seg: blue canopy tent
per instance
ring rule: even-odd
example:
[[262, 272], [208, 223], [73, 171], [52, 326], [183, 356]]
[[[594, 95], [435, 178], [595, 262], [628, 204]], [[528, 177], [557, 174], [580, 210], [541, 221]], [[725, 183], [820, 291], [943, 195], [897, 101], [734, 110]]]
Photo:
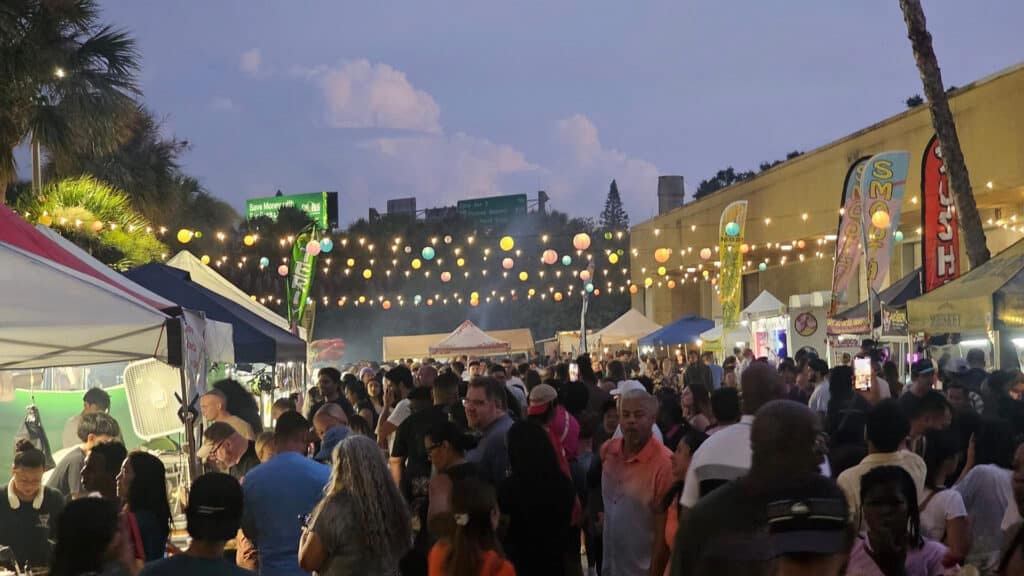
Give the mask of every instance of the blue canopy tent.
[[715, 325], [713, 321], [694, 315], [687, 315], [660, 329], [645, 336], [638, 341], [639, 346], [663, 346], [696, 344], [699, 339], [701, 333], [711, 329]]
[[189, 273], [163, 264], [151, 263], [126, 271], [125, 275], [134, 282], [181, 306], [203, 311], [209, 319], [230, 323], [233, 327], [233, 340], [236, 362], [245, 363], [306, 362], [306, 343], [296, 336], [274, 325], [230, 300], [191, 281]]

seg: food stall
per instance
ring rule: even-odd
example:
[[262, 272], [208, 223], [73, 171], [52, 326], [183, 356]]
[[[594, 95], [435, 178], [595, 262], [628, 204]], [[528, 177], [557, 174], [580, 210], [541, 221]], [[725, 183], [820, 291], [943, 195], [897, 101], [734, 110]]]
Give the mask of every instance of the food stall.
[[762, 291], [750, 304], [739, 313], [741, 324], [748, 327], [751, 335], [751, 341], [749, 345], [756, 357], [767, 357], [773, 362], [782, 357], [789, 355], [787, 347], [788, 343], [789, 319], [787, 312], [786, 305], [768, 291]]

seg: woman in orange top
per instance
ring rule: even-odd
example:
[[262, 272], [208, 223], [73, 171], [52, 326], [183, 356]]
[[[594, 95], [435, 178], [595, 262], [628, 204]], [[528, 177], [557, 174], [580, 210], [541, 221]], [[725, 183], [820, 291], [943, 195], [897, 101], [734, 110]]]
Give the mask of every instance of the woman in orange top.
[[[662, 506], [666, 511], [666, 521], [662, 535], [656, 535], [656, 545], [668, 548], [668, 554], [663, 555], [664, 558], [670, 558], [679, 526], [679, 518], [680, 498], [685, 478], [693, 455], [699, 447], [708, 436], [695, 428], [690, 428], [684, 434], [671, 458], [674, 484], [663, 500]], [[670, 564], [665, 569], [665, 575], [669, 574]]]
[[496, 535], [499, 516], [494, 488], [474, 478], [470, 478], [458, 483], [451, 492], [451, 521], [453, 525], [447, 533], [453, 535], [436, 543], [429, 553], [429, 576], [515, 576], [514, 566], [502, 557]]

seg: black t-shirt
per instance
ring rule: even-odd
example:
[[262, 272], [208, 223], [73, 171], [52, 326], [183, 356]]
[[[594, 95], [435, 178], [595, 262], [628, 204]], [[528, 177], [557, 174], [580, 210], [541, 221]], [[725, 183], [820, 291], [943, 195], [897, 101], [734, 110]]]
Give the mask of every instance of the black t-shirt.
[[241, 481], [247, 473], [261, 463], [257, 454], [254, 441], [248, 441], [248, 446], [240, 461], [229, 469], [229, 475]]
[[52, 488], [44, 487], [43, 499], [38, 510], [34, 508], [34, 502], [20, 502], [17, 509], [11, 508], [9, 486], [5, 485], [0, 496], [0, 545], [10, 547], [19, 565], [28, 564], [33, 567], [48, 567], [51, 551], [50, 539], [55, 532], [56, 521], [64, 505], [64, 499], [60, 493]]
[[84, 464], [85, 454], [81, 447], [76, 447], [69, 452], [55, 467], [47, 483], [47, 487], [54, 489], [62, 495], [65, 499], [69, 499], [82, 491], [81, 471]]
[[403, 459], [403, 471], [400, 488], [407, 501], [412, 504], [415, 500], [429, 496], [429, 483], [432, 469], [424, 443], [424, 439], [429, 431], [439, 423], [449, 420], [449, 407], [436, 405], [411, 414], [397, 429], [391, 455], [392, 457]]
[[[351, 404], [342, 394], [337, 399], [332, 402], [340, 406], [348, 417], [350, 417], [356, 414]], [[322, 401], [312, 404], [309, 412], [308, 419], [312, 420], [318, 410], [328, 402]]]
[[552, 574], [564, 574], [565, 558], [572, 533], [570, 529], [575, 498], [575, 490], [569, 478], [560, 474], [549, 482], [525, 482], [514, 476], [502, 481], [498, 491], [499, 509], [509, 517], [508, 530], [502, 542], [504, 551], [515, 567], [517, 574], [531, 575]]

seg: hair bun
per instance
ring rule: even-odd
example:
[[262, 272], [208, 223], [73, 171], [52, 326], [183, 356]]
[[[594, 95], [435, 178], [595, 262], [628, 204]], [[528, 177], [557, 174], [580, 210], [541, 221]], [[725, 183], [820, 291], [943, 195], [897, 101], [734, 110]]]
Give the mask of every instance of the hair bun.
[[15, 454], [20, 453], [28, 452], [34, 450], [38, 450], [38, 448], [34, 445], [30, 439], [26, 438], [20, 438], [16, 441], [14, 450]]

